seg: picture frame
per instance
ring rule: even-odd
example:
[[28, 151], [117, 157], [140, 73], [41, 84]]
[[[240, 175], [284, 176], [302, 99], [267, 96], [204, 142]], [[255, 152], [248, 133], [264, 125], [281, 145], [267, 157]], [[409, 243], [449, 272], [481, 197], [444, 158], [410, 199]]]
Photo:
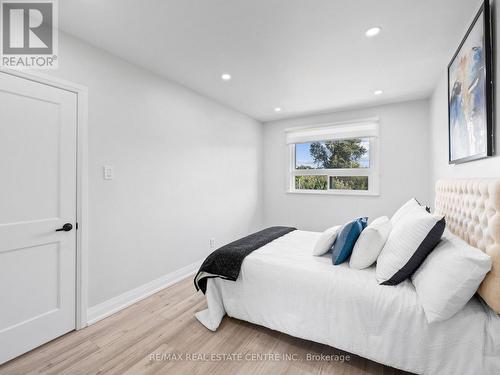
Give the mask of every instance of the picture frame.
[[493, 156], [494, 152], [493, 101], [493, 66], [492, 29], [491, 14], [489, 0], [485, 0], [474, 19], [448, 66], [448, 136], [449, 164], [458, 164]]

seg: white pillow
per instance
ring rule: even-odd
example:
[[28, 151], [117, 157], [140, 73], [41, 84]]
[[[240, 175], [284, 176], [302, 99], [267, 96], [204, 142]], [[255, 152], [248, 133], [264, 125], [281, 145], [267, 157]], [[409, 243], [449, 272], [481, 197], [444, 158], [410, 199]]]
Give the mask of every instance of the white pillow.
[[335, 226], [327, 229], [322, 233], [317, 241], [313, 250], [313, 256], [320, 256], [328, 252], [335, 241], [341, 226]]
[[445, 227], [445, 221], [443, 216], [434, 216], [428, 213], [425, 209], [415, 209], [405, 215], [400, 222], [394, 224], [388, 239], [377, 261], [376, 274], [377, 280], [380, 284], [387, 285], [396, 285], [407, 279], [415, 272], [425, 259], [430, 252], [434, 249], [439, 242]]
[[450, 232], [446, 231], [441, 242], [412, 276], [412, 281], [429, 323], [446, 320], [454, 315], [463, 308], [475, 293], [486, 274], [490, 271], [492, 263], [490, 256], [477, 249], [472, 247]]
[[354, 247], [349, 263], [349, 267], [356, 269], [363, 269], [371, 266], [377, 259], [389, 236], [392, 226], [391, 222], [387, 216], [383, 216], [376, 219], [362, 231]]
[[398, 224], [406, 215], [410, 213], [414, 210], [424, 210], [425, 212], [425, 207], [420, 205], [420, 203], [414, 198], [412, 198], [402, 206], [395, 212], [391, 218], [391, 222], [393, 226]]

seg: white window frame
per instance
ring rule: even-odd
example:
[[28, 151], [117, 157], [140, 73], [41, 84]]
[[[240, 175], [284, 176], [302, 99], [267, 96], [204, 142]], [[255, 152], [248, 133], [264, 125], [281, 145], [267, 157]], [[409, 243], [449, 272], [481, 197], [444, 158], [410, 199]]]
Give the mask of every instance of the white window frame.
[[[380, 195], [380, 186], [379, 163], [380, 157], [378, 131], [378, 119], [367, 119], [350, 122], [327, 124], [306, 128], [295, 128], [286, 130], [287, 133], [310, 131], [316, 133], [328, 134], [328, 129], [335, 129], [335, 131], [330, 133], [327, 139], [332, 140], [340, 140], [358, 138], [369, 138], [369, 158], [370, 164], [368, 168], [334, 169], [295, 169], [295, 145], [303, 142], [291, 143], [288, 144], [288, 152], [289, 164], [287, 180], [287, 193], [298, 194], [342, 195], [367, 196], [376, 196]], [[329, 189], [330, 178], [339, 176], [368, 176], [368, 190], [351, 190]], [[295, 189], [295, 176], [310, 176], [327, 176], [327, 182], [328, 186], [327, 190], [317, 190]], [[367, 132], [366, 136], [360, 135], [346, 137], [342, 135], [342, 128], [346, 129], [345, 134], [352, 133], [352, 129], [361, 129], [365, 127], [367, 123], [376, 124], [377, 136], [373, 136], [373, 133]], [[316, 139], [313, 141], [323, 141], [326, 139]]]

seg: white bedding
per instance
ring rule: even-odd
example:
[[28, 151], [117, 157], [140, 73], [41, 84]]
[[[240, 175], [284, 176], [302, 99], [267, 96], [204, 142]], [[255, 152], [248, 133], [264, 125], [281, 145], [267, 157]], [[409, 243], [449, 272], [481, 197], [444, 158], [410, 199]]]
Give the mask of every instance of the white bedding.
[[320, 233], [301, 231], [294, 231], [260, 248], [245, 258], [237, 282], [209, 278], [206, 295], [209, 309], [196, 313], [197, 319], [210, 330], [216, 330], [225, 314], [298, 337], [329, 345], [403, 370], [425, 374], [500, 374], [500, 317], [474, 297], [457, 315], [446, 321], [428, 324], [412, 283], [407, 281], [395, 286], [377, 285], [374, 268], [362, 270], [349, 269], [347, 262], [340, 266], [332, 266], [329, 254], [321, 257], [312, 257], [312, 249]]

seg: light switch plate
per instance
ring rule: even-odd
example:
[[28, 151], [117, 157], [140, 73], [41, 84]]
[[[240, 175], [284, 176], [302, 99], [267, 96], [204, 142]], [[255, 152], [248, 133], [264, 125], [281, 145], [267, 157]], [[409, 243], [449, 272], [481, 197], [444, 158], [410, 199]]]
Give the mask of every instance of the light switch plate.
[[114, 176], [113, 169], [113, 167], [109, 165], [105, 165], [103, 168], [103, 178], [106, 180], [112, 180]]

